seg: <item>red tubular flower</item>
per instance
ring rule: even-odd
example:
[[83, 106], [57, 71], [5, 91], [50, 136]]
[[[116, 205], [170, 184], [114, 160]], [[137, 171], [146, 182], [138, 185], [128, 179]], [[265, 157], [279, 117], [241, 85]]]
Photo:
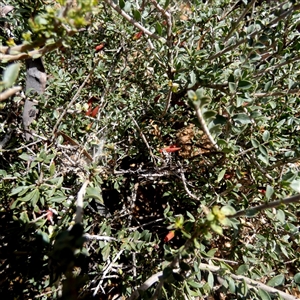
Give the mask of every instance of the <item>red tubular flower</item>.
[[167, 147], [165, 147], [159, 150], [159, 152], [163, 152], [164, 151], [169, 153], [171, 152], [175, 152], [180, 150], [181, 149], [180, 147], [176, 147], [176, 145], [171, 145]]
[[164, 241], [166, 243], [170, 241], [170, 240], [174, 238], [175, 234], [175, 231], [171, 231], [165, 236]]
[[105, 44], [106, 43], [102, 43], [100, 44], [95, 47], [95, 51], [98, 52], [104, 48]]

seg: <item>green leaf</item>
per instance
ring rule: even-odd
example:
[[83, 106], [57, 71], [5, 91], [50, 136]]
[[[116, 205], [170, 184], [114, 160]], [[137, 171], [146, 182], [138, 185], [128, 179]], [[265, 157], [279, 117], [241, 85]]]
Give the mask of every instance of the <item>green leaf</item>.
[[265, 84], [264, 89], [265, 92], [268, 92], [272, 86], [273, 84], [273, 80], [272, 80], [270, 81], [269, 81]]
[[232, 206], [226, 205], [221, 208], [221, 213], [225, 215], [226, 216], [234, 215], [236, 212], [236, 211]]
[[258, 148], [262, 155], [266, 156], [267, 158], [268, 156], [268, 152], [267, 148], [263, 145], [259, 145], [259, 147]]
[[38, 189], [35, 188], [35, 189], [28, 193], [22, 198], [19, 199], [23, 202], [26, 202], [30, 200], [35, 199], [38, 195], [39, 197], [39, 193]]
[[87, 187], [86, 192], [85, 198], [93, 198], [99, 200], [103, 205], [103, 201], [102, 194], [100, 188], [94, 187]]
[[262, 138], [264, 142], [268, 142], [270, 138], [270, 132], [267, 130], [265, 130], [262, 136]]
[[258, 293], [261, 299], [264, 300], [270, 300], [272, 299], [269, 294], [269, 293], [264, 290], [260, 288], [258, 289]]
[[190, 90], [186, 93], [188, 93], [188, 96], [190, 100], [195, 101], [198, 99], [197, 96], [197, 94], [192, 90]]
[[236, 291], [236, 286], [235, 282], [231, 277], [227, 276], [226, 279], [228, 283], [229, 289], [231, 293], [235, 293]]
[[31, 156], [26, 153], [21, 153], [23, 154], [19, 155], [19, 158], [25, 161], [31, 161], [32, 160], [32, 156]]
[[162, 27], [161, 23], [157, 21], [156, 24], [155, 29], [156, 27], [156, 31], [158, 35], [162, 36], [163, 27]]
[[51, 163], [49, 170], [50, 176], [53, 176], [55, 174], [56, 168], [54, 161], [53, 163]]
[[268, 185], [267, 184], [266, 191], [265, 195], [268, 200], [270, 199], [274, 192], [274, 188]]
[[27, 191], [30, 187], [31, 186], [19, 186], [17, 187], [12, 189], [11, 194], [10, 192], [9, 196], [12, 196], [20, 193], [21, 192]]
[[244, 80], [240, 81], [239, 80], [238, 87], [239, 89], [246, 90], [250, 88], [251, 88], [252, 84], [252, 83], [248, 81], [242, 81]]
[[283, 210], [279, 209], [276, 214], [276, 218], [283, 224], [285, 224], [285, 214]]
[[51, 204], [52, 202], [55, 203], [55, 202], [57, 203], [61, 203], [66, 200], [66, 196], [62, 195], [56, 195], [52, 197], [47, 201], [50, 201]]
[[187, 281], [188, 285], [189, 285], [195, 288], [200, 288], [203, 286], [201, 284], [195, 281], [194, 281], [190, 280], [192, 281]]
[[206, 253], [206, 256], [211, 257], [213, 257], [218, 250], [218, 248], [214, 248], [210, 250]]
[[236, 89], [236, 84], [233, 82], [229, 82], [229, 90], [232, 94], [235, 93]]
[[40, 197], [40, 192], [38, 188], [37, 187], [34, 191], [33, 196], [32, 194], [31, 202], [32, 206], [35, 206], [37, 203]]
[[254, 208], [250, 208], [252, 209], [247, 209], [246, 212], [245, 216], [246, 215], [248, 217], [252, 217], [256, 216], [256, 215], [258, 212], [258, 210]]
[[201, 244], [199, 242], [195, 237], [193, 240], [194, 246], [196, 249], [200, 249], [201, 248]]
[[[207, 96], [199, 97], [199, 95], [197, 95], [198, 99], [200, 102], [200, 106], [201, 108], [206, 106], [207, 105], [211, 102], [211, 98]], [[196, 92], [197, 94], [197, 91]]]
[[285, 279], [283, 274], [279, 274], [281, 275], [278, 275], [274, 277], [267, 282], [267, 286], [268, 285], [272, 287], [278, 286], [283, 284], [284, 283], [284, 279]]
[[3, 76], [4, 87], [7, 88], [11, 87], [15, 82], [18, 77], [19, 72], [21, 64], [19, 63], [13, 63], [15, 64], [10, 64], [5, 70]]
[[258, 148], [260, 144], [256, 139], [252, 138], [251, 141], [251, 143], [254, 148]]
[[188, 211], [187, 212], [187, 216], [189, 217], [189, 221], [194, 222], [195, 222], [195, 219], [193, 215]]
[[296, 284], [300, 284], [300, 273], [298, 273], [294, 275], [294, 280]]
[[241, 107], [245, 102], [245, 98], [238, 96], [237, 97], [236, 102], [236, 106], [239, 107]]
[[248, 286], [245, 280], [243, 280], [241, 284], [242, 284], [242, 290], [241, 288], [244, 297], [246, 297], [248, 293]]
[[101, 252], [103, 259], [103, 261], [106, 261], [108, 259], [110, 252], [110, 245], [111, 244], [107, 243], [104, 248], [103, 248]]
[[22, 212], [21, 212], [20, 216], [20, 220], [25, 224], [30, 222], [29, 221], [28, 215], [26, 211]]
[[219, 183], [223, 178], [226, 172], [226, 169], [223, 169], [218, 175], [216, 182]]
[[141, 19], [141, 14], [139, 10], [134, 9], [133, 12], [134, 19], [137, 21], [140, 21]]
[[258, 154], [257, 157], [257, 158], [267, 165], [269, 165], [269, 160], [267, 156], [266, 158], [266, 156], [262, 154]]
[[290, 185], [291, 188], [295, 191], [299, 193], [300, 193], [300, 179], [296, 179], [298, 180], [293, 180], [291, 184]]
[[223, 235], [223, 232], [222, 227], [214, 223], [213, 223], [210, 225], [212, 230], [216, 232], [217, 234], [222, 235]]
[[213, 289], [214, 285], [214, 277], [212, 273], [212, 272], [209, 271], [207, 282], [210, 288]]
[[[215, 111], [211, 110], [208, 110], [204, 112], [203, 115], [204, 119], [207, 121], [208, 121], [212, 118], [216, 116], [217, 113]], [[202, 107], [202, 102], [201, 105]]]
[[195, 85], [196, 81], [196, 75], [194, 71], [191, 71], [189, 75], [190, 75], [190, 85], [193, 86]]
[[247, 114], [241, 113], [240, 114], [236, 114], [233, 118], [234, 121], [239, 123], [243, 125], [248, 124], [252, 123], [251, 122], [251, 121], [250, 117]]
[[49, 244], [50, 243], [50, 239], [48, 234], [40, 230], [38, 230], [38, 235], [40, 235], [45, 243]]
[[125, 1], [123, 0], [119, 0], [119, 5], [122, 10], [125, 6]]
[[243, 275], [247, 274], [248, 270], [249, 270], [249, 266], [245, 264], [244, 264], [240, 266], [239, 267], [236, 273], [239, 275]]

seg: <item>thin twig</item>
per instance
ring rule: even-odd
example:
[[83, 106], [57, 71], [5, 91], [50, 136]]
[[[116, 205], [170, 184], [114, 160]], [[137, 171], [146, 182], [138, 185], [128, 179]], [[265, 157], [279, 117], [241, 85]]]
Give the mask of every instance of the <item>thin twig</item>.
[[180, 163], [181, 162], [176, 162], [179, 164], [180, 168], [179, 172], [181, 180], [182, 180], [184, 187], [184, 188], [186, 192], [189, 196], [191, 198], [195, 200], [200, 201], [200, 199], [198, 197], [191, 193], [187, 186], [186, 179]]
[[[0, 54], [0, 60], [8, 62], [10, 61], [17, 60], [24, 60], [29, 58], [36, 57], [39, 55], [41, 56], [58, 48], [62, 46], [65, 39], [66, 38], [61, 38], [63, 39], [60, 39], [54, 43], [47, 45], [37, 50], [33, 50], [28, 52], [23, 52], [21, 53], [17, 52], [17, 54]], [[31, 50], [34, 44], [30, 46]], [[28, 47], [24, 47], [25, 49]], [[73, 33], [72, 31], [73, 35], [75, 32]], [[12, 53], [14, 52], [12, 51], [11, 51]]]
[[171, 102], [173, 93], [172, 92], [172, 87], [170, 87], [167, 97], [166, 101], [165, 102], [165, 106], [164, 110], [161, 115], [161, 117], [164, 117], [167, 112], [169, 109]]
[[143, 227], [145, 227], [152, 224], [160, 222], [165, 220], [165, 218], [159, 218], [161, 219], [157, 219], [153, 221], [151, 221], [142, 225], [141, 225], [134, 227], [128, 228], [129, 231], [135, 231], [140, 228]]
[[243, 12], [238, 19], [238, 20], [233, 23], [232, 27], [227, 35], [224, 40], [224, 42], [226, 42], [235, 30], [239, 24], [242, 19], [243, 21], [246, 14], [247, 14], [250, 9], [254, 4], [256, 0], [253, 0], [249, 3], [248, 4]]
[[133, 25], [150, 37], [155, 39], [157, 40], [161, 40], [162, 42], [166, 42], [166, 40], [162, 37], [160, 37], [150, 31], [144, 27], [133, 18], [130, 16], [117, 5], [111, 0], [103, 0], [116, 11], [123, 17]]
[[210, 132], [207, 126], [201, 111], [201, 109], [200, 107], [195, 105], [195, 109], [198, 120], [201, 125], [203, 130], [207, 136], [213, 147], [217, 150], [219, 150], [219, 147], [214, 139], [210, 133]]
[[299, 60], [300, 60], [300, 56], [298, 56], [294, 57], [295, 58], [289, 60], [285, 60], [285, 61], [276, 65], [270, 66], [270, 67], [259, 71], [255, 73], [254, 72], [254, 77], [256, 77], [262, 74], [272, 70], [277, 69], [283, 66], [290, 64]]
[[255, 93], [254, 96], [259, 98], [263, 97], [280, 96], [284, 96], [288, 94], [295, 94], [299, 95], [300, 93], [300, 89], [290, 89], [292, 90], [287, 90], [278, 92], [264, 93]]
[[[231, 277], [233, 279], [239, 281], [245, 281], [247, 284], [249, 288], [253, 288], [255, 289], [259, 288], [269, 293], [275, 294], [279, 294], [283, 299], [288, 300], [295, 300], [299, 299], [293, 296], [281, 291], [281, 290], [268, 286], [258, 281], [252, 279], [245, 276], [232, 274], [233, 273], [226, 273], [226, 275]], [[221, 271], [221, 268], [217, 266], [210, 265], [202, 263], [200, 263], [199, 268], [199, 269], [208, 271], [215, 272], [215, 273]]]
[[104, 279], [105, 279], [106, 275], [111, 269], [113, 265], [119, 258], [124, 251], [124, 249], [120, 250], [113, 260], [107, 267], [104, 271], [102, 277], [99, 282], [97, 286], [94, 291], [93, 296], [95, 296], [98, 292], [98, 291], [102, 284]]
[[[213, 55], [208, 58], [207, 61], [212, 61], [226, 53], [236, 48], [249, 40], [249, 37], [253, 37], [262, 31], [261, 30], [261, 29], [257, 30], [247, 36], [247, 38], [245, 38], [239, 41], [233, 45], [227, 47]], [[277, 23], [284, 18], [294, 11], [299, 9], [300, 7], [300, 5], [294, 5], [289, 9], [285, 11], [267, 25], [266, 24], [265, 28], [268, 28], [273, 25]]]
[[86, 232], [83, 236], [88, 240], [106, 241], [118, 241], [118, 239], [111, 237], [107, 236], [91, 235], [87, 233]]
[[150, 1], [162, 15], [163, 15], [167, 22], [167, 43], [168, 47], [171, 47], [172, 45], [172, 14], [168, 11], [166, 10], [158, 4], [156, 0], [150, 0]]
[[159, 279], [163, 274], [163, 272], [162, 271], [153, 275], [149, 278], [138, 288], [132, 293], [130, 297], [125, 300], [133, 300], [137, 299], [140, 295], [140, 292], [146, 291], [148, 289], [155, 283], [159, 281]]
[[237, 218], [235, 217], [247, 216], [247, 214], [253, 216], [253, 213], [257, 213], [267, 209], [274, 208], [278, 207], [282, 205], [287, 205], [292, 203], [296, 203], [300, 202], [300, 194], [297, 194], [297, 195], [287, 198], [284, 199], [271, 202], [257, 206], [243, 210], [241, 210], [234, 214], [227, 217]]
[[256, 158], [251, 155], [250, 154], [250, 159], [252, 163], [254, 163], [259, 170], [260, 171], [267, 177], [265, 178], [267, 178], [272, 181], [274, 181], [274, 179], [267, 171], [263, 169], [261, 165], [257, 162]]
[[130, 117], [134, 123], [138, 130], [140, 135], [142, 138], [145, 144], [149, 151], [149, 153], [153, 160], [153, 162], [155, 165], [156, 167], [156, 160], [154, 155], [151, 149], [145, 136], [141, 130], [141, 129], [135, 119], [129, 114]]

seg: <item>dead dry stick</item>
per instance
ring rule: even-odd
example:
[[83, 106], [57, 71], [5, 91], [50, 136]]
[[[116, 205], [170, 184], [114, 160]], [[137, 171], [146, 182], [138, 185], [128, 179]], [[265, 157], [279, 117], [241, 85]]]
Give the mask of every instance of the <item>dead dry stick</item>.
[[[102, 277], [94, 291], [93, 296], [97, 295], [98, 291], [102, 284], [104, 279], [106, 278], [106, 274], [112, 269], [113, 265], [119, 258], [124, 251], [124, 249], [120, 250], [113, 260], [114, 261], [111, 261], [104, 271]], [[102, 290], [104, 291], [103, 287]]]

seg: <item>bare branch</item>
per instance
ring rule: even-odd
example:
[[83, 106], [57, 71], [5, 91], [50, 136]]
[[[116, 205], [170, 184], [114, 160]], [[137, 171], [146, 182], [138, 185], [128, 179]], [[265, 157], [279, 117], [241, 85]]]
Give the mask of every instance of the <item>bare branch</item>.
[[106, 268], [103, 273], [102, 277], [94, 291], [93, 295], [94, 297], [97, 293], [102, 284], [104, 279], [105, 279], [106, 275], [111, 269], [113, 266], [113, 265], [119, 258], [124, 251], [124, 249], [120, 250], [113, 260]]
[[[248, 41], [249, 37], [251, 37], [251, 38], [255, 36], [260, 32], [261, 32], [261, 29], [257, 29], [259, 30], [256, 30], [247, 36], [247, 38], [242, 39], [233, 45], [227, 47], [222, 50], [211, 56], [206, 60], [211, 61], [221, 56], [225, 53], [230, 51], [236, 48], [242, 44]], [[289, 9], [285, 11], [272, 21], [264, 27], [266, 27], [267, 28], [277, 23], [281, 20], [283, 19], [294, 11], [298, 10], [300, 7], [299, 3], [298, 5], [294, 5]]]
[[239, 211], [233, 215], [227, 217], [237, 218], [235, 217], [247, 216], [247, 214], [251, 214], [252, 217], [253, 215], [253, 213], [257, 213], [264, 210], [278, 207], [282, 205], [287, 205], [292, 203], [296, 203], [300, 202], [300, 194], [298, 194], [296, 195], [288, 198], [282, 199], [284, 200], [279, 200], [271, 202], [257, 206], [247, 209]]
[[258, 98], [266, 97], [283, 96], [287, 95], [288, 94], [295, 94], [299, 95], [300, 93], [300, 89], [292, 89], [290, 90], [286, 90], [278, 92], [262, 93], [255, 93], [254, 96]]
[[[249, 278], [245, 276], [232, 274], [233, 273], [225, 273], [233, 279], [239, 281], [244, 281], [248, 284], [250, 288], [255, 288], [255, 289], [259, 288], [269, 293], [275, 294], [279, 294], [283, 299], [288, 300], [298, 300], [295, 297], [272, 287], [266, 285], [258, 281]], [[221, 268], [217, 266], [210, 265], [202, 263], [200, 263], [199, 268], [199, 269], [213, 272], [217, 272], [221, 271]]]
[[[6, 47], [1, 46], [0, 48], [0, 52], [4, 53], [8, 52], [11, 53], [17, 53], [15, 54], [2, 54], [0, 53], [0, 60], [3, 61], [10, 62], [8, 61], [19, 60], [23, 60], [34, 57], [41, 56], [58, 48], [61, 47], [65, 38], [61, 38], [63, 39], [60, 39], [54, 43], [44, 46], [44, 47], [37, 50], [31, 50], [33, 51], [25, 52], [28, 50], [34, 48], [35, 44], [25, 45], [13, 47], [8, 50], [5, 52]], [[40, 45], [44, 45], [45, 41], [37, 43]], [[14, 49], [22, 49], [21, 51], [25, 51], [20, 53], [21, 52], [17, 50]], [[72, 32], [73, 34], [76, 32]]]
[[91, 240], [104, 241], [119, 241], [115, 238], [107, 236], [91, 235], [87, 233], [83, 235], [87, 240]]
[[196, 114], [199, 122], [201, 125], [203, 130], [207, 136], [213, 147], [217, 150], [219, 150], [219, 147], [214, 139], [210, 133], [210, 132], [207, 126], [201, 111], [201, 108], [195, 105]]

